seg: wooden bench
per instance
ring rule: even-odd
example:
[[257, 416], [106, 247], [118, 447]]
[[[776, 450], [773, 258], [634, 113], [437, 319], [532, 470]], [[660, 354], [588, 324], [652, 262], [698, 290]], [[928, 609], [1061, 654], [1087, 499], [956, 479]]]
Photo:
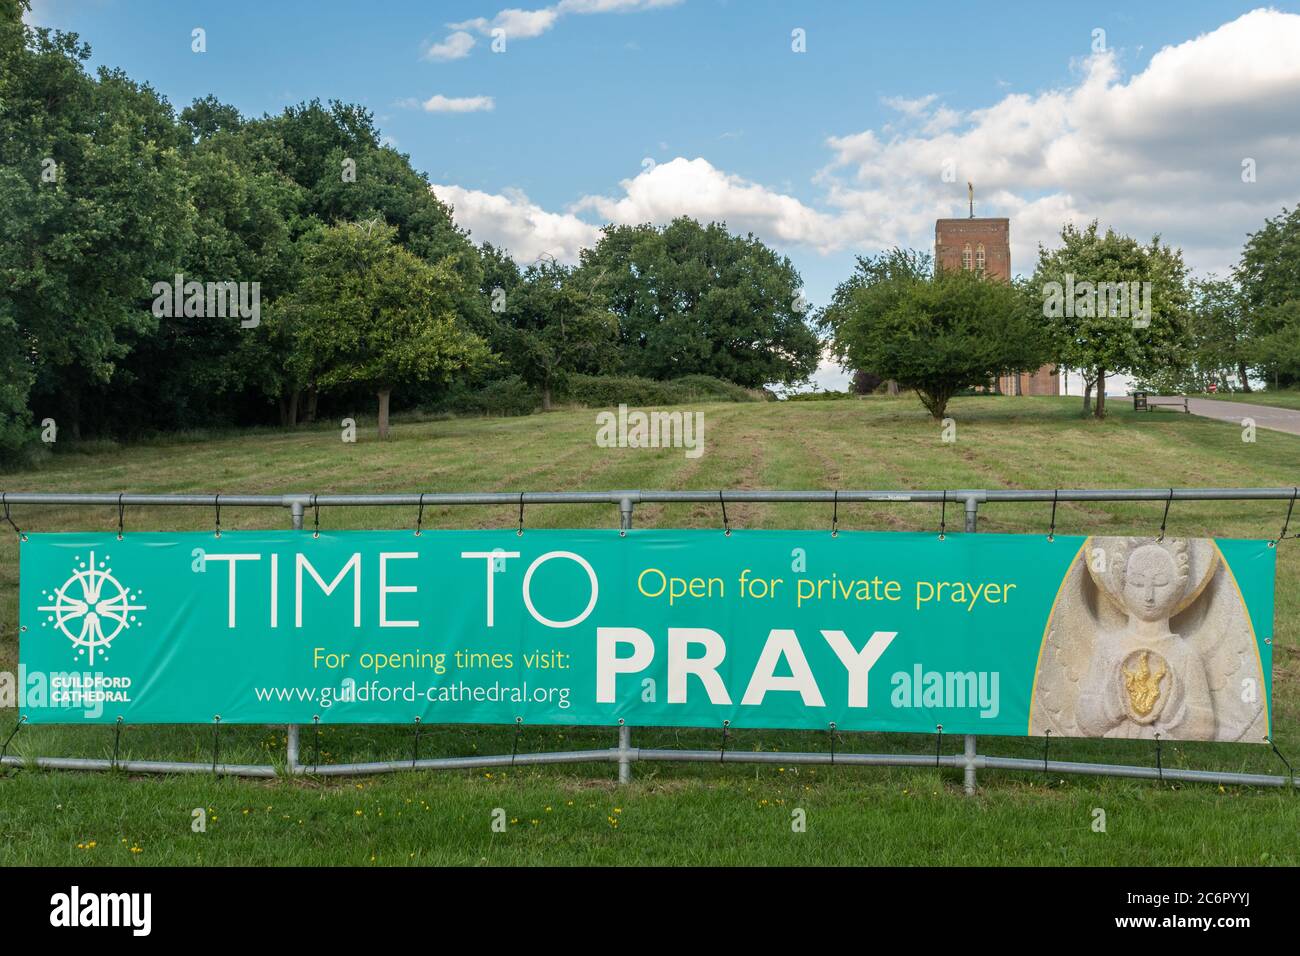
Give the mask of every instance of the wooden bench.
[[1186, 413], [1190, 413], [1187, 396], [1170, 396], [1166, 397], [1156, 396], [1150, 396], [1144, 392], [1133, 392], [1134, 410], [1145, 410], [1149, 411], [1159, 406], [1180, 407]]

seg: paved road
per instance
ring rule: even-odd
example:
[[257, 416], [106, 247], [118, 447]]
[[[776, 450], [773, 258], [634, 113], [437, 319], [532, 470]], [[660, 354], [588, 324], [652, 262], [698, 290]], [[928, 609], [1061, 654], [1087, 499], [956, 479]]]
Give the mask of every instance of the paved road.
[[1188, 407], [1192, 413], [1240, 425], [1243, 418], [1252, 418], [1258, 427], [1300, 435], [1300, 410], [1282, 408], [1232, 401], [1222, 401], [1194, 398], [1189, 398]]

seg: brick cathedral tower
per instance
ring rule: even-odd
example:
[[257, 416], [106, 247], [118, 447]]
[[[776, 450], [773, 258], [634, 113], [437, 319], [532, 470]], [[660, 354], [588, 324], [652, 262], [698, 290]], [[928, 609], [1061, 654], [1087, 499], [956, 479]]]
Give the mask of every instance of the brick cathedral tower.
[[[1006, 281], [1011, 280], [1011, 268], [1008, 218], [975, 218], [973, 208], [973, 187], [968, 183], [970, 199], [970, 214], [968, 218], [940, 219], [935, 222], [935, 260], [937, 268], [975, 270]], [[1032, 373], [999, 375], [998, 388], [1004, 395], [1059, 395], [1059, 377], [1054, 366], [1047, 365]]]

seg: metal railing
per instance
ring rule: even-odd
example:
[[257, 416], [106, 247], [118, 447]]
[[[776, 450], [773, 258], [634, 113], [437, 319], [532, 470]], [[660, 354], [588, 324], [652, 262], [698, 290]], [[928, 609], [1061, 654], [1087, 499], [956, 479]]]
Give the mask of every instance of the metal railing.
[[[1287, 501], [1287, 523], [1300, 491], [1294, 488], [1190, 488], [1013, 490], [991, 489], [902, 490], [714, 491], [647, 491], [354, 494], [288, 494], [278, 495], [1, 492], [0, 499], [6, 507], [17, 505], [113, 506], [119, 508], [144, 506], [231, 507], [286, 507], [294, 529], [302, 530], [307, 509], [358, 506], [415, 507], [568, 504], [612, 504], [619, 509], [619, 529], [630, 529], [637, 503], [817, 503], [832, 505], [860, 503], [920, 503], [962, 506], [965, 532], [977, 532], [979, 505], [989, 502], [1163, 502], [1167, 519], [1170, 504], [1177, 501]], [[300, 762], [300, 726], [288, 724], [284, 766], [249, 764], [101, 759], [90, 758], [0, 756], [0, 766], [140, 773], [206, 773], [270, 779], [281, 775], [358, 776], [408, 770], [450, 770], [558, 764], [617, 763], [619, 784], [630, 783], [632, 764], [640, 761], [954, 768], [962, 770], [965, 793], [974, 794], [980, 768], [1252, 786], [1297, 787], [1295, 776], [990, 756], [977, 753], [977, 735], [965, 735], [962, 754], [875, 754], [844, 752], [759, 752], [633, 748], [631, 727], [619, 724], [617, 747], [587, 750], [326, 764]]]

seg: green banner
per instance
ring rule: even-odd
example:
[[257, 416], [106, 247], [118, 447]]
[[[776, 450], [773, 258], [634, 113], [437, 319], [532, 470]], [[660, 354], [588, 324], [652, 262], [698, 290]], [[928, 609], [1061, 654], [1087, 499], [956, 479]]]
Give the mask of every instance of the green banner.
[[33, 534], [21, 545], [19, 709], [34, 723], [312, 723], [513, 723], [538, 724], [789, 728], [1034, 735], [1261, 741], [1268, 734], [1275, 551], [1264, 541], [868, 532], [531, 530], [321, 533], [292, 532]]

